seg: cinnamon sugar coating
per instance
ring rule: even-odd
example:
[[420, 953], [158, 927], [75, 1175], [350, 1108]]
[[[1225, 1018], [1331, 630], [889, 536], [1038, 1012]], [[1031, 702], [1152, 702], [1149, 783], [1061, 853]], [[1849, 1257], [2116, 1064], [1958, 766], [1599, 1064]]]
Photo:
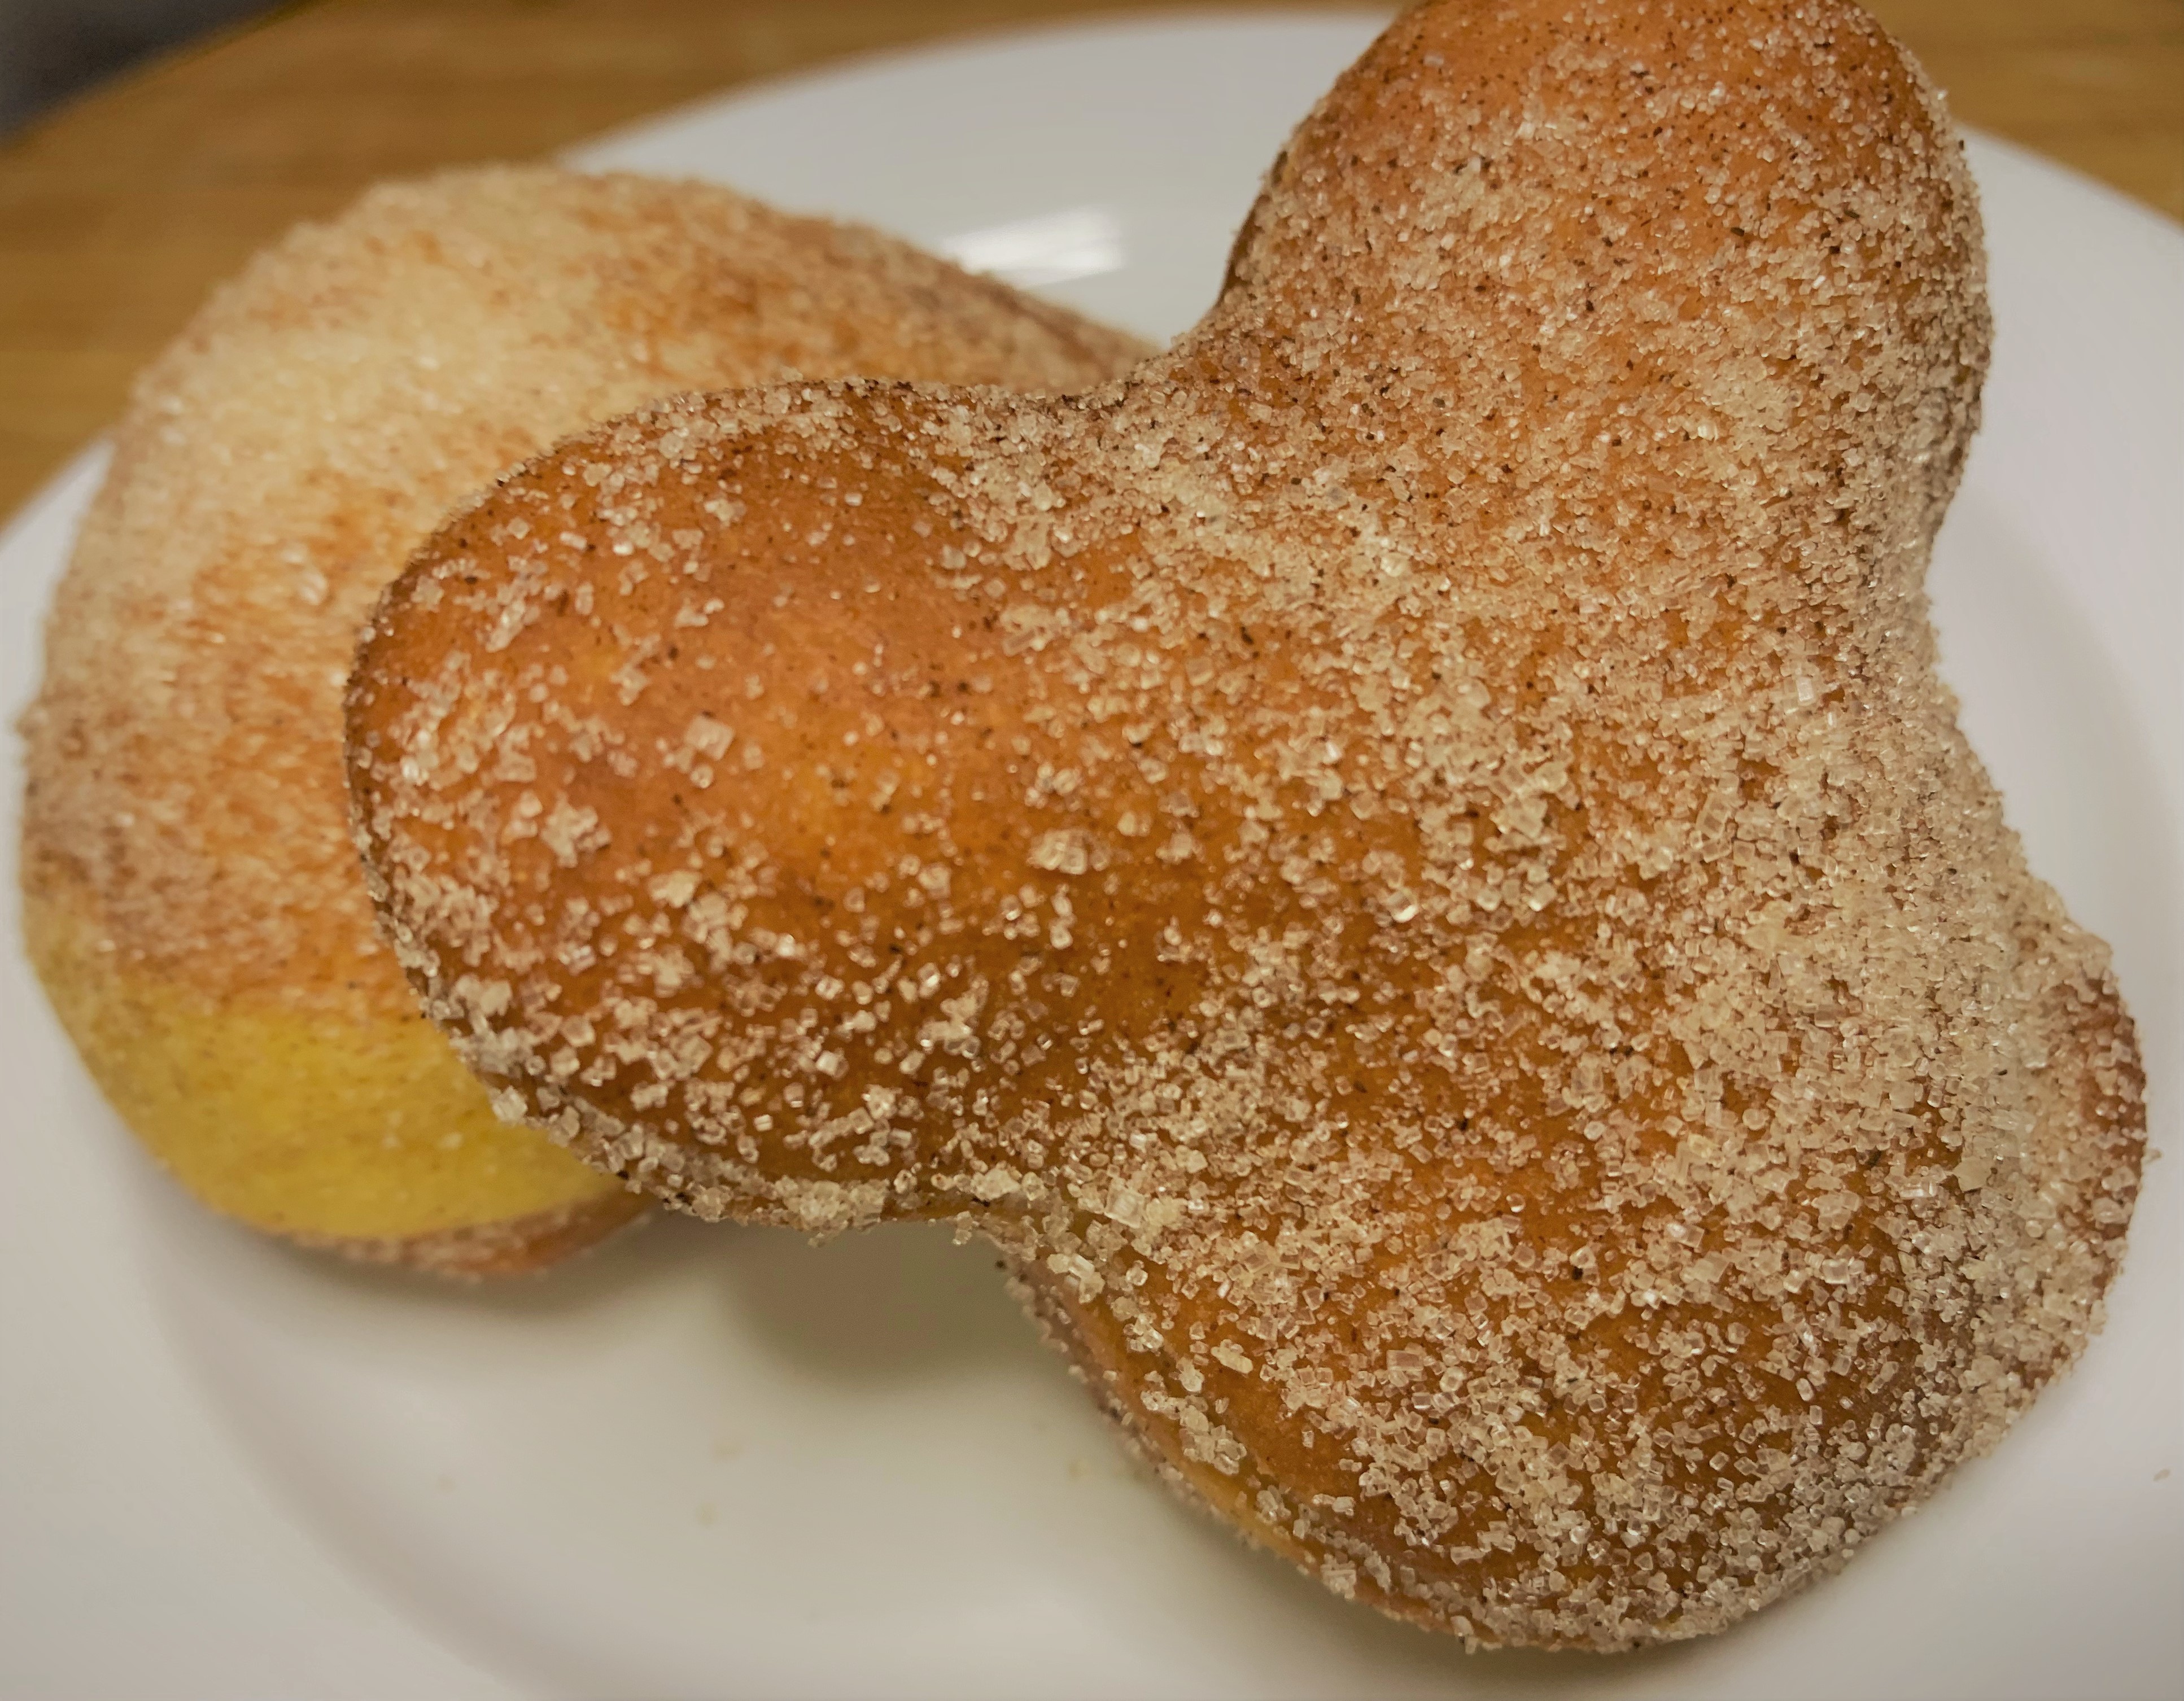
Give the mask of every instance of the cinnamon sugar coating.
[[391, 936], [434, 1014], [507, 1105], [655, 1195], [700, 1215], [838, 1230], [898, 1216], [956, 1216], [1003, 1247], [1111, 1408], [1176, 1481], [1341, 1593], [1474, 1641], [1611, 1648], [1711, 1632], [1832, 1567], [2005, 1427], [2094, 1330], [2136, 1192], [2144, 1126], [2137, 1050], [2101, 946], [2032, 878], [1936, 675], [1922, 576], [1974, 425], [1989, 335], [1975, 207], [1958, 146], [1930, 86], [1867, 17], [1840, 0], [1658, 0], [1646, 8], [1448, 0], [1405, 16], [1338, 83], [1278, 160], [1208, 319], [1123, 382], [1066, 401], [860, 382], [684, 400], [599, 428], [531, 462], [437, 536], [378, 610], [351, 684], [349, 753], [358, 834]]
[[463, 496], [562, 435], [677, 390], [855, 373], [1071, 389], [1123, 370], [1143, 346], [870, 231], [784, 214], [715, 186], [538, 168], [490, 168], [377, 187], [332, 222], [294, 231], [223, 288], [142, 378], [50, 618], [43, 686], [28, 714], [23, 878], [35, 956], [71, 1032], [115, 1103], [193, 1192], [264, 1228], [440, 1267], [505, 1268], [512, 1235], [547, 1256], [628, 1219], [638, 1206], [527, 1131], [498, 1126], [482, 1093], [429, 1029], [375, 925], [348, 837], [341, 749], [341, 696], [361, 621], [409, 555]]

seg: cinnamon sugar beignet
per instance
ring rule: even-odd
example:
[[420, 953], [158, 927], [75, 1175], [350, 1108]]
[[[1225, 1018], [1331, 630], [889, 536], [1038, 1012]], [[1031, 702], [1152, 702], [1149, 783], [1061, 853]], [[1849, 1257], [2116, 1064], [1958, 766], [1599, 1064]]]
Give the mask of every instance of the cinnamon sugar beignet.
[[436, 1015], [505, 1103], [658, 1197], [699, 1214], [837, 1231], [892, 1217], [960, 1216], [1006, 1248], [1107, 1404], [1177, 1481], [1340, 1592], [1476, 1641], [1610, 1648], [1713, 1631], [1830, 1568], [2001, 1431], [2095, 1328], [2138, 1182], [2142, 1074], [2105, 953], [2031, 874], [1936, 675], [1921, 576], [1974, 426], [1989, 331], [1972, 185], [1932, 90], [1866, 16], [1838, 0], [1607, 7], [1446, 0], [1403, 18], [1337, 84], [1278, 161], [1209, 317], [1125, 381], [1067, 402], [878, 384], [812, 385], [674, 403], [578, 436], [524, 467], [438, 534], [380, 608], [351, 685], [349, 753], [359, 835], [392, 937]]
[[377, 186], [331, 221], [294, 230], [219, 292], [138, 383], [107, 475], [54, 601], [40, 695], [25, 719], [24, 926], [33, 962], [89, 1070], [142, 1142], [198, 1198], [258, 1228], [359, 1256], [470, 1275], [541, 1267], [630, 1221], [644, 1203], [529, 1130], [498, 1122], [484, 1092], [429, 1023], [376, 931], [348, 832], [340, 702], [360, 624], [382, 592], [448, 510], [493, 475], [572, 431], [675, 391], [855, 373], [1068, 390], [1117, 375], [1145, 352], [1131, 340], [872, 231], [781, 213], [714, 185], [501, 166]]

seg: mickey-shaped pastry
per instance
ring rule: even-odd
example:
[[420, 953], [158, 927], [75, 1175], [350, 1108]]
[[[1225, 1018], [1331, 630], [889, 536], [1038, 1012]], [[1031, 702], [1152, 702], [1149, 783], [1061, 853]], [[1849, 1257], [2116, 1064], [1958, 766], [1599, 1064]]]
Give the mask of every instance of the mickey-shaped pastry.
[[393, 937], [430, 1003], [505, 1103], [661, 1198], [702, 1215], [838, 1230], [892, 1217], [961, 1216], [1006, 1248], [1110, 1405], [1156, 1458], [1224, 1516], [1347, 1594], [1479, 1641], [1611, 1648], [1711, 1631], [1830, 1568], [1999, 1432], [2086, 1341], [2134, 1200], [2143, 1122], [2134, 1036], [2097, 942], [2031, 875], [1936, 677], [1921, 574], [1973, 427], [1988, 332], [1972, 188], [1933, 92], [1873, 23], [1842, 0], [1444, 1], [1404, 17], [1336, 85], [1277, 162], [1210, 316], [1128, 381], [1069, 402], [866, 383], [799, 386], [675, 403], [563, 443], [450, 521], [382, 605], [351, 689], [350, 748], [359, 831]]

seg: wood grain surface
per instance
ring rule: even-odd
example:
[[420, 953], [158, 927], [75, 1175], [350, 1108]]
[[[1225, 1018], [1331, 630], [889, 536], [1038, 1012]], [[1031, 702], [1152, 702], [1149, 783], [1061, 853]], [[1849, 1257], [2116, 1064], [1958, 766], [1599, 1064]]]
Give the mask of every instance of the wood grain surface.
[[[178, 330], [211, 286], [293, 220], [334, 210], [370, 180], [454, 163], [538, 155], [663, 108], [724, 89], [862, 52], [1072, 17], [1150, 9], [1139, 0], [315, 0], [142, 69], [79, 99], [0, 144], [0, 514], [10, 511], [119, 412], [131, 375]], [[1947, 90], [1961, 120], [2047, 153], [2170, 214], [2184, 219], [2184, 0], [1867, 0]]]

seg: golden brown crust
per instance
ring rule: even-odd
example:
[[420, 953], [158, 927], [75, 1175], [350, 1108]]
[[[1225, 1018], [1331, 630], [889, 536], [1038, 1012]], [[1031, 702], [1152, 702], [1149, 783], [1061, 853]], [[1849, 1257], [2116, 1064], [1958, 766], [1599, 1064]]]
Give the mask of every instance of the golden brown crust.
[[[295, 1098], [337, 1088], [351, 1030], [366, 1050], [415, 1019], [415, 1000], [377, 937], [348, 839], [340, 753], [340, 693], [362, 616], [431, 527], [494, 473], [571, 431], [673, 391], [858, 373], [1069, 389], [1098, 381], [1141, 355], [1141, 345], [869, 231], [783, 214], [710, 185], [499, 167], [378, 187], [332, 222], [293, 231], [219, 293], [142, 379], [50, 619], [45, 681], [28, 715], [23, 883], [55, 945], [41, 968], [101, 1081], [187, 1186], [267, 1228], [349, 1244], [357, 1211], [258, 1209], [265, 1184], [228, 1185], [237, 1128], [267, 1123], [270, 1140], [325, 1122], [309, 1103], [242, 1105], [230, 1119], [203, 1101], [268, 1044], [294, 1049]], [[480, 1156], [471, 1194], [520, 1170], [506, 1211], [604, 1225], [627, 1214], [624, 1199], [522, 1130], [499, 1131], [474, 1089], [449, 1142], [539, 1147], [527, 1164]], [[471, 1202], [431, 1199], [420, 1186], [386, 1188], [385, 1233], [364, 1237], [430, 1265], [465, 1236], [521, 1237], [522, 1226], [463, 1220]], [[310, 1185], [327, 1198], [343, 1189], [342, 1169], [410, 1163], [370, 1128], [351, 1129], [355, 1155], [329, 1151]]]
[[1203, 1498], [1347, 1594], [1479, 1641], [1614, 1648], [1712, 1631], [1829, 1569], [2000, 1431], [2095, 1328], [2136, 1190], [2144, 1123], [2137, 1048], [2100, 946], [2031, 876], [1936, 676], [1921, 581], [1975, 422], [1988, 331], [1973, 191], [1936, 97], [1868, 18], [1839, 0], [1579, 8], [1541, 0], [1446, 0], [1407, 15], [1339, 82], [1278, 162], [1212, 315], [1127, 381], [1067, 402], [859, 383], [685, 402], [601, 427], [533, 461], [434, 540], [375, 616], [351, 690], [349, 745], [360, 842], [407, 966], [501, 1099], [662, 1198], [699, 1213], [837, 1228], [887, 1216], [959, 1214], [1005, 1248], [1123, 1421]]
[[299, 1244], [364, 1263], [393, 1265], [463, 1280], [538, 1274], [602, 1242], [644, 1215], [649, 1202], [641, 1194], [619, 1191], [515, 1217], [403, 1237], [378, 1238], [295, 1234], [287, 1237]]

